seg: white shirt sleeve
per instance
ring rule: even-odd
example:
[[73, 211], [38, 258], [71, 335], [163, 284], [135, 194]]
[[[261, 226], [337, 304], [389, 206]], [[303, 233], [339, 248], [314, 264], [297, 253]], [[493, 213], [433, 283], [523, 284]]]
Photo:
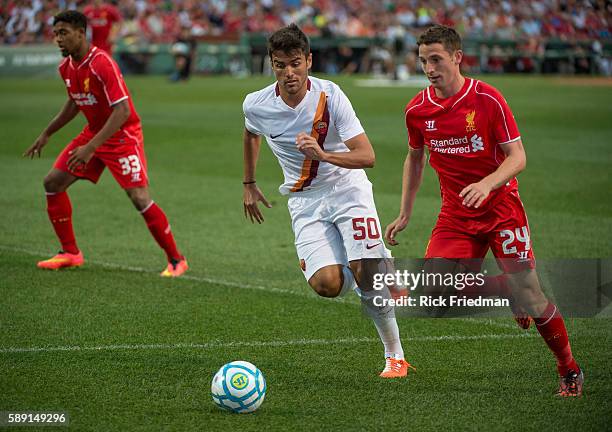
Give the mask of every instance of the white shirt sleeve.
[[257, 135], [263, 135], [263, 133], [258, 129], [256, 125], [256, 121], [251, 111], [249, 110], [251, 105], [249, 99], [248, 95], [243, 102], [243, 110], [245, 121], [245, 128], [250, 132]]
[[330, 115], [332, 118], [339, 135], [340, 139], [344, 142], [360, 134], [364, 133], [364, 130], [348, 98], [340, 88], [340, 87], [333, 83], [332, 91], [329, 98], [330, 110]]

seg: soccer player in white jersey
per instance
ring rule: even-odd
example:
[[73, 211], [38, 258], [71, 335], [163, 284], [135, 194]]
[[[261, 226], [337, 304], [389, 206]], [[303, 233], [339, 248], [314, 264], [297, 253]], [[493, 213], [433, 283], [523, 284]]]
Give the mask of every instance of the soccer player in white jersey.
[[373, 299], [379, 293], [368, 287], [365, 260], [371, 258], [382, 259], [391, 257], [382, 240], [380, 225], [372, 194], [372, 187], [363, 169], [374, 166], [375, 156], [368, 138], [347, 97], [337, 85], [332, 82], [307, 76], [313, 60], [308, 39], [294, 23], [273, 33], [268, 40], [268, 52], [277, 82], [246, 96], [243, 106], [245, 120], [244, 143], [244, 215], [253, 222], [262, 223], [264, 219], [257, 202], [270, 205], [257, 185], [255, 174], [262, 134], [279, 162], [284, 173], [284, 182], [279, 189], [281, 193], [289, 195], [288, 207], [291, 217], [298, 257], [303, 273], [309, 284], [322, 297], [337, 297], [355, 289], [365, 306], [377, 313], [371, 314], [385, 349], [385, 367], [380, 376], [386, 378], [406, 377], [410, 364], [405, 360], [396, 320], [391, 308], [375, 307]]

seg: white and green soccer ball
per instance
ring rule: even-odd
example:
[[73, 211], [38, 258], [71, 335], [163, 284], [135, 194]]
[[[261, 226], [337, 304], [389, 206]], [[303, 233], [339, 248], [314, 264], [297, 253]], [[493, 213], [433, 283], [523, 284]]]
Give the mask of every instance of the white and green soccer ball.
[[260, 370], [254, 365], [245, 361], [233, 361], [221, 367], [212, 380], [211, 391], [212, 398], [216, 405], [223, 409], [238, 413], [249, 413], [258, 409], [263, 402], [266, 392], [266, 382], [264, 377]]

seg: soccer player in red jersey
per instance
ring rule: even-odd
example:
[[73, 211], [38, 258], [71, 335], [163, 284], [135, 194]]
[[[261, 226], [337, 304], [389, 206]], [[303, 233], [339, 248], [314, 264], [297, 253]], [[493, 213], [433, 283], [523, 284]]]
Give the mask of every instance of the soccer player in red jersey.
[[120, 23], [122, 18], [117, 8], [111, 4], [107, 4], [100, 0], [96, 0], [92, 4], [85, 7], [83, 11], [89, 22], [91, 33], [92, 44], [97, 47], [105, 51], [112, 56], [112, 47], [118, 32]]
[[385, 238], [392, 245], [398, 244], [394, 237], [408, 225], [426, 161], [425, 147], [429, 149], [430, 164], [438, 174], [442, 198], [442, 207], [426, 250], [425, 258], [444, 258], [459, 266], [462, 259], [483, 259], [490, 248], [504, 274], [485, 284], [483, 296], [495, 295], [511, 298], [532, 317], [539, 332], [556, 358], [560, 381], [559, 396], [581, 396], [584, 374], [573, 357], [564, 321], [557, 307], [544, 296], [537, 277], [527, 217], [518, 193], [518, 184], [515, 176], [525, 168], [526, 157], [515, 119], [507, 103], [499, 91], [484, 82], [462, 76], [460, 68], [462, 58], [461, 39], [454, 29], [434, 24], [418, 38], [419, 55], [423, 69], [432, 85], [417, 94], [405, 108], [405, 117], [409, 141], [409, 152], [404, 165], [400, 214], [386, 229]]
[[65, 59], [59, 66], [59, 72], [67, 88], [68, 99], [61, 110], [23, 155], [31, 157], [39, 156], [51, 135], [67, 124], [81, 111], [87, 119], [87, 124], [81, 133], [64, 148], [44, 180], [48, 215], [63, 248], [56, 256], [38, 263], [38, 268], [51, 269], [80, 266], [84, 263], [83, 255], [77, 246], [72, 225], [72, 206], [66, 191], [77, 179], [86, 179], [96, 183], [106, 166], [127, 194], [136, 208], [142, 214], [151, 233], [159, 245], [166, 253], [168, 265], [161, 275], [170, 277], [182, 275], [188, 268], [185, 258], [179, 253], [166, 216], [160, 207], [150, 198], [143, 138], [140, 119], [133, 105], [131, 97], [117, 65], [107, 53], [94, 46], [90, 46], [85, 37], [87, 21], [85, 15], [76, 11], [64, 11], [54, 17], [53, 29], [56, 41]]

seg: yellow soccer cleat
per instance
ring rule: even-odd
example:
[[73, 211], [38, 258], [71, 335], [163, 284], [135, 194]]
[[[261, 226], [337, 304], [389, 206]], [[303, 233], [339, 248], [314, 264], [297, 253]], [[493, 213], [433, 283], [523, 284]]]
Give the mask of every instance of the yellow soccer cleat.
[[410, 368], [416, 371], [414, 367], [404, 359], [396, 359], [388, 356], [385, 360], [385, 367], [379, 376], [383, 378], [400, 378], [408, 376], [408, 369]]
[[163, 277], [178, 277], [185, 273], [189, 269], [186, 259], [182, 258], [184, 259], [178, 260], [173, 260], [169, 262], [167, 268], [162, 271], [160, 275]]
[[78, 254], [72, 254], [61, 251], [51, 258], [46, 260], [40, 261], [37, 263], [37, 267], [43, 269], [57, 270], [62, 268], [77, 267], [81, 266], [84, 262], [83, 254], [80, 250]]

